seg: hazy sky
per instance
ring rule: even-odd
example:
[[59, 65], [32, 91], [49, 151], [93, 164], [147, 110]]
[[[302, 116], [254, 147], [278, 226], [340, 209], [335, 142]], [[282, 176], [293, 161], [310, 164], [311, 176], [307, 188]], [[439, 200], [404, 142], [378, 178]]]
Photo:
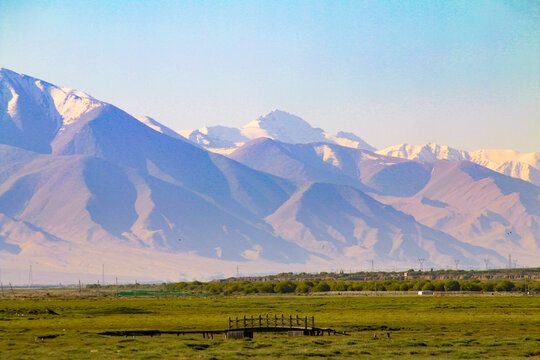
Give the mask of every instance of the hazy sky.
[[415, 144], [434, 142], [468, 150], [483, 148], [512, 148], [522, 151], [540, 151], [540, 1], [316, 1], [38, 1], [0, 0], [0, 65], [63, 86], [79, 89], [136, 115], [148, 115], [176, 130], [215, 125], [241, 126], [276, 108], [296, 114], [316, 126], [334, 132], [341, 130], [353, 131], [378, 149], [404, 142]]

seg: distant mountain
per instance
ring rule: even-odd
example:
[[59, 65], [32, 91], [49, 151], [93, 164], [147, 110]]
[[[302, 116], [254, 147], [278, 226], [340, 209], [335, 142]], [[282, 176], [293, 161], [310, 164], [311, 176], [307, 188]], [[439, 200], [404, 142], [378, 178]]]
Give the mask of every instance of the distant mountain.
[[323, 142], [333, 143], [356, 148], [371, 150], [376, 150], [357, 136], [351, 133], [341, 132], [336, 135], [330, 134], [319, 128], [314, 128], [305, 121], [299, 117], [280, 110], [275, 110], [264, 116], [263, 116], [241, 128], [223, 127], [225, 126], [204, 127], [197, 130], [190, 130], [178, 131], [181, 135], [211, 151], [226, 154], [230, 153], [240, 146], [249, 141], [257, 138], [264, 137], [278, 140], [287, 143], [300, 143]]
[[493, 150], [485, 149], [469, 152], [431, 143], [419, 146], [406, 144], [397, 145], [377, 151], [378, 154], [402, 158], [411, 160], [432, 161], [441, 160], [460, 161], [465, 160], [473, 162], [505, 175], [528, 181], [540, 187], [540, 152], [528, 153], [521, 153], [514, 150]]
[[288, 179], [305, 181], [326, 182], [354, 186], [364, 191], [381, 194], [405, 196], [414, 194], [424, 186], [430, 178], [431, 164], [384, 156], [364, 150], [350, 148], [333, 144], [322, 143], [300, 144], [288, 144], [264, 138], [251, 141], [228, 156], [255, 169]]
[[533, 264], [540, 255], [540, 189], [528, 182], [503, 175], [468, 161], [432, 160], [428, 161], [410, 160], [382, 155], [372, 152], [323, 143], [305, 144], [287, 144], [269, 139], [256, 139], [233, 152], [230, 157], [256, 169], [287, 179], [349, 185], [361, 190], [380, 201], [413, 216], [421, 224], [445, 232], [462, 242], [495, 250], [502, 256], [511, 253], [523, 260]]
[[[411, 267], [424, 257], [426, 266], [446, 266], [456, 258], [464, 267], [480, 266], [487, 257], [493, 265], [502, 265], [509, 252], [527, 261], [539, 256], [539, 187], [494, 172], [470, 162], [416, 161], [387, 156], [329, 142], [329, 135], [291, 115], [277, 111], [241, 129], [213, 127], [206, 134], [219, 133], [222, 141], [242, 143], [248, 136], [268, 135], [245, 143], [228, 157], [207, 151], [195, 136], [197, 146], [149, 117], [137, 119], [118, 108], [75, 90], [63, 88], [0, 68], [0, 254], [3, 276], [28, 281], [24, 275], [29, 261], [34, 265], [35, 273], [53, 273], [55, 281], [74, 281], [82, 277], [99, 279], [103, 263], [109, 273], [140, 280], [170, 280], [221, 277], [238, 273], [260, 273], [286, 271], [312, 271], [365, 266], [373, 258], [383, 266]], [[350, 134], [341, 134], [338, 139], [359, 140]], [[286, 138], [284, 142], [269, 138]]]

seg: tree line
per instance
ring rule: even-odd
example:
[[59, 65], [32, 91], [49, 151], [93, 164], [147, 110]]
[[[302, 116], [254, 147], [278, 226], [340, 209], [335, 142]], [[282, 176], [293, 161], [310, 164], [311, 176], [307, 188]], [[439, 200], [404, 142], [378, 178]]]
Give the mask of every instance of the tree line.
[[439, 292], [453, 292], [457, 291], [480, 292], [519, 292], [540, 293], [540, 281], [532, 280], [524, 280], [514, 281], [506, 279], [496, 280], [486, 280], [472, 279], [470, 280], [398, 280], [364, 281], [316, 280], [295, 281], [291, 280], [275, 281], [249, 281], [227, 282], [202, 282], [198, 281], [171, 283], [165, 284], [166, 289], [197, 293], [206, 292], [216, 295], [249, 294], [294, 294], [306, 294], [320, 292], [374, 291], [410, 291], [429, 290]]

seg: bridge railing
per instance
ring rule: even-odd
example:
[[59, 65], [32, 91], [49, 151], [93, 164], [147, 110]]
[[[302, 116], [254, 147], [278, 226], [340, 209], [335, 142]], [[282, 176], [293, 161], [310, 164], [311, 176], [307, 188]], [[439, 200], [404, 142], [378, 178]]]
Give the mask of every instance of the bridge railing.
[[308, 316], [300, 317], [297, 313], [295, 316], [291, 315], [286, 316], [282, 313], [280, 317], [276, 314], [272, 315], [267, 314], [263, 315], [255, 315], [231, 318], [228, 319], [228, 329], [230, 330], [250, 328], [299, 328], [310, 329], [315, 328], [314, 317], [306, 317]]

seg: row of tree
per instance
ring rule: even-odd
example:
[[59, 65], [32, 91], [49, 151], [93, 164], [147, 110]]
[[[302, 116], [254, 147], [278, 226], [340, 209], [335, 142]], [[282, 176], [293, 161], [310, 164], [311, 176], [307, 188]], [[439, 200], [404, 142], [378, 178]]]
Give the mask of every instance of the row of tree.
[[411, 291], [428, 290], [444, 292], [455, 291], [488, 292], [540, 292], [540, 281], [531, 280], [527, 281], [496, 280], [486, 281], [474, 279], [472, 280], [441, 280], [437, 281], [423, 280], [394, 280], [372, 281], [321, 281], [317, 280], [297, 281], [288, 280], [263, 282], [253, 281], [227, 282], [201, 282], [197, 281], [189, 282], [170, 283], [165, 285], [168, 290], [177, 290], [187, 292], [208, 292], [212, 294], [246, 294], [297, 293], [302, 294], [318, 292], [377, 291]]

